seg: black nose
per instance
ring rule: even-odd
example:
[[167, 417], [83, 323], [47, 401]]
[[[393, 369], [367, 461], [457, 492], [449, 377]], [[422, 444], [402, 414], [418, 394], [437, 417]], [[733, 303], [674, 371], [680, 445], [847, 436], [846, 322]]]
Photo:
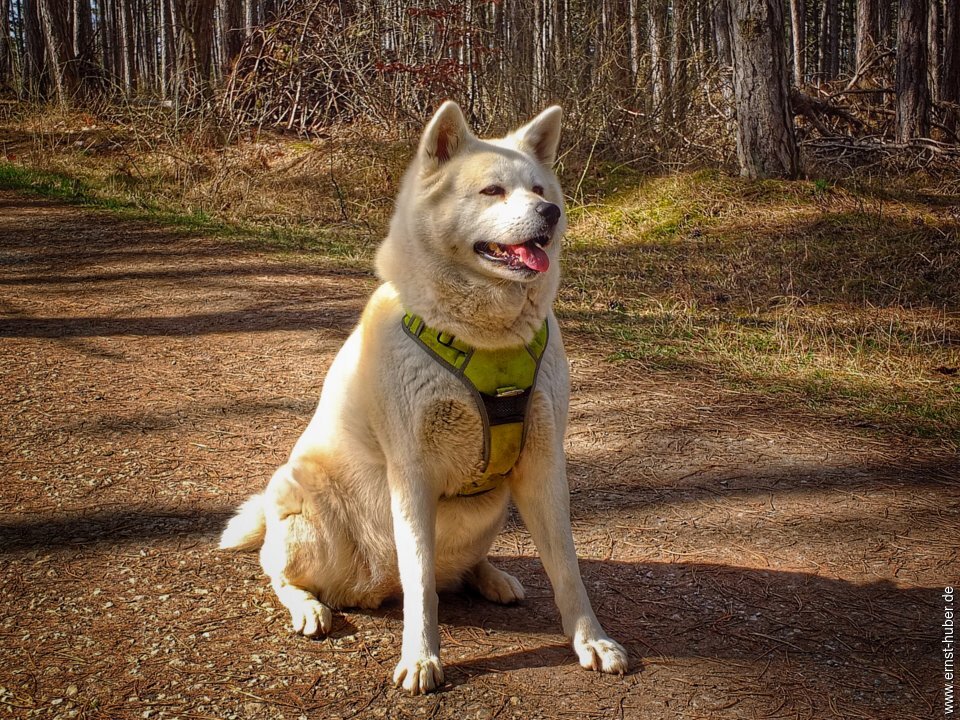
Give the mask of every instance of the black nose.
[[561, 211], [559, 207], [552, 203], [541, 201], [535, 207], [536, 212], [545, 219], [549, 226], [555, 226], [559, 220], [561, 215]]

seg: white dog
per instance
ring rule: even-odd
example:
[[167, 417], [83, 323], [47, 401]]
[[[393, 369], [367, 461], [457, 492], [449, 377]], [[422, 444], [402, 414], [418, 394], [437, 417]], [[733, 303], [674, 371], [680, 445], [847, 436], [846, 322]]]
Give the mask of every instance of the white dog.
[[384, 282], [369, 300], [359, 323], [334, 360], [326, 378], [315, 415], [285, 464], [277, 470], [263, 493], [249, 498], [223, 532], [221, 548], [260, 549], [261, 563], [297, 631], [309, 636], [331, 630], [331, 607], [372, 607], [403, 592], [403, 642], [393, 681], [412, 694], [430, 691], [443, 682], [439, 643], [437, 589], [468, 583], [492, 602], [510, 603], [524, 599], [521, 583], [489, 562], [486, 556], [513, 499], [537, 547], [554, 590], [563, 625], [583, 668], [623, 674], [629, 665], [624, 648], [607, 636], [594, 614], [581, 579], [571, 532], [563, 443], [569, 396], [568, 366], [552, 306], [558, 286], [560, 241], [566, 226], [562, 192], [552, 169], [559, 143], [561, 110], [553, 106], [504, 139], [480, 140], [471, 133], [457, 104], [447, 101], [429, 122], [400, 188], [389, 234], [377, 254], [377, 269]]

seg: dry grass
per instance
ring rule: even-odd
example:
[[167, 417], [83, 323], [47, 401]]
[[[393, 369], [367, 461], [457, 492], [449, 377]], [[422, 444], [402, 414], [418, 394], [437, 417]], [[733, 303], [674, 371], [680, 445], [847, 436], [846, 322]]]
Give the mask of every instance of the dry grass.
[[655, 178], [604, 177], [609, 190], [591, 204], [573, 208], [567, 283], [561, 295], [560, 311], [581, 330], [606, 340], [612, 356], [653, 370], [668, 368], [710, 373], [735, 386], [771, 394], [854, 422], [956, 440], [960, 437], [960, 247], [955, 189], [925, 188], [915, 176], [901, 188], [880, 189], [865, 180], [840, 184], [822, 182], [750, 182], [706, 172]]
[[[935, 437], [951, 445], [960, 442], [960, 210], [960, 184], [956, 176], [855, 177], [787, 182], [749, 182], [711, 171], [656, 177], [567, 157], [561, 174], [572, 197], [565, 269], [567, 277], [558, 307], [566, 326], [600, 344], [611, 358], [652, 371], [693, 373], [853, 423]], [[247, 136], [204, 126], [174, 127], [157, 112], [119, 122], [77, 114], [29, 113], [20, 109], [0, 122], [0, 151], [7, 160], [7, 185], [22, 185], [44, 178], [62, 178], [78, 198], [111, 205], [156, 211], [279, 246], [315, 249], [343, 264], [366, 266], [386, 227], [397, 183], [413, 145], [409, 138], [380, 139], [353, 128], [310, 142], [271, 135]]]

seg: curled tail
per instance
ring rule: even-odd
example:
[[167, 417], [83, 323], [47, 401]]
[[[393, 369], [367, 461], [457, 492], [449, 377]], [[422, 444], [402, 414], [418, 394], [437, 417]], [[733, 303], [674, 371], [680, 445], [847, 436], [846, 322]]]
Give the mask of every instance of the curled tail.
[[253, 550], [259, 548], [265, 538], [266, 526], [263, 506], [264, 496], [258, 494], [252, 496], [239, 507], [235, 515], [228, 523], [221, 536], [219, 545], [220, 549], [235, 550]]

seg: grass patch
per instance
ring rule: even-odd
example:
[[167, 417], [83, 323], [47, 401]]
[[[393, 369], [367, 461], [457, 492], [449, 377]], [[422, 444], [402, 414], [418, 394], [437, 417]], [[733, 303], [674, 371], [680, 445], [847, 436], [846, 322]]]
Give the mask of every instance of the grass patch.
[[93, 199], [88, 187], [78, 180], [63, 174], [50, 172], [45, 172], [5, 162], [0, 162], [0, 189], [27, 191], [76, 203], [91, 203]]
[[923, 188], [924, 177], [894, 188], [857, 181], [748, 181], [712, 172], [628, 180], [621, 172], [613, 182], [599, 176], [588, 192], [594, 198], [572, 212], [559, 311], [567, 327], [602, 341], [611, 361], [640, 364], [652, 372], [691, 373], [855, 425], [936, 438], [960, 446], [960, 387], [955, 374], [960, 366], [960, 248], [957, 186]]
[[210, 215], [207, 211], [197, 208], [180, 210], [165, 209], [138, 198], [113, 194], [107, 188], [93, 188], [81, 179], [61, 173], [34, 169], [0, 161], [0, 189], [27, 192], [113, 212], [131, 219], [155, 222], [187, 232], [202, 233], [232, 240], [248, 247], [295, 253], [307, 252], [321, 255], [336, 261], [338, 265], [349, 267], [365, 265], [371, 253], [342, 229], [316, 228], [293, 226], [264, 226], [240, 222], [229, 222]]

